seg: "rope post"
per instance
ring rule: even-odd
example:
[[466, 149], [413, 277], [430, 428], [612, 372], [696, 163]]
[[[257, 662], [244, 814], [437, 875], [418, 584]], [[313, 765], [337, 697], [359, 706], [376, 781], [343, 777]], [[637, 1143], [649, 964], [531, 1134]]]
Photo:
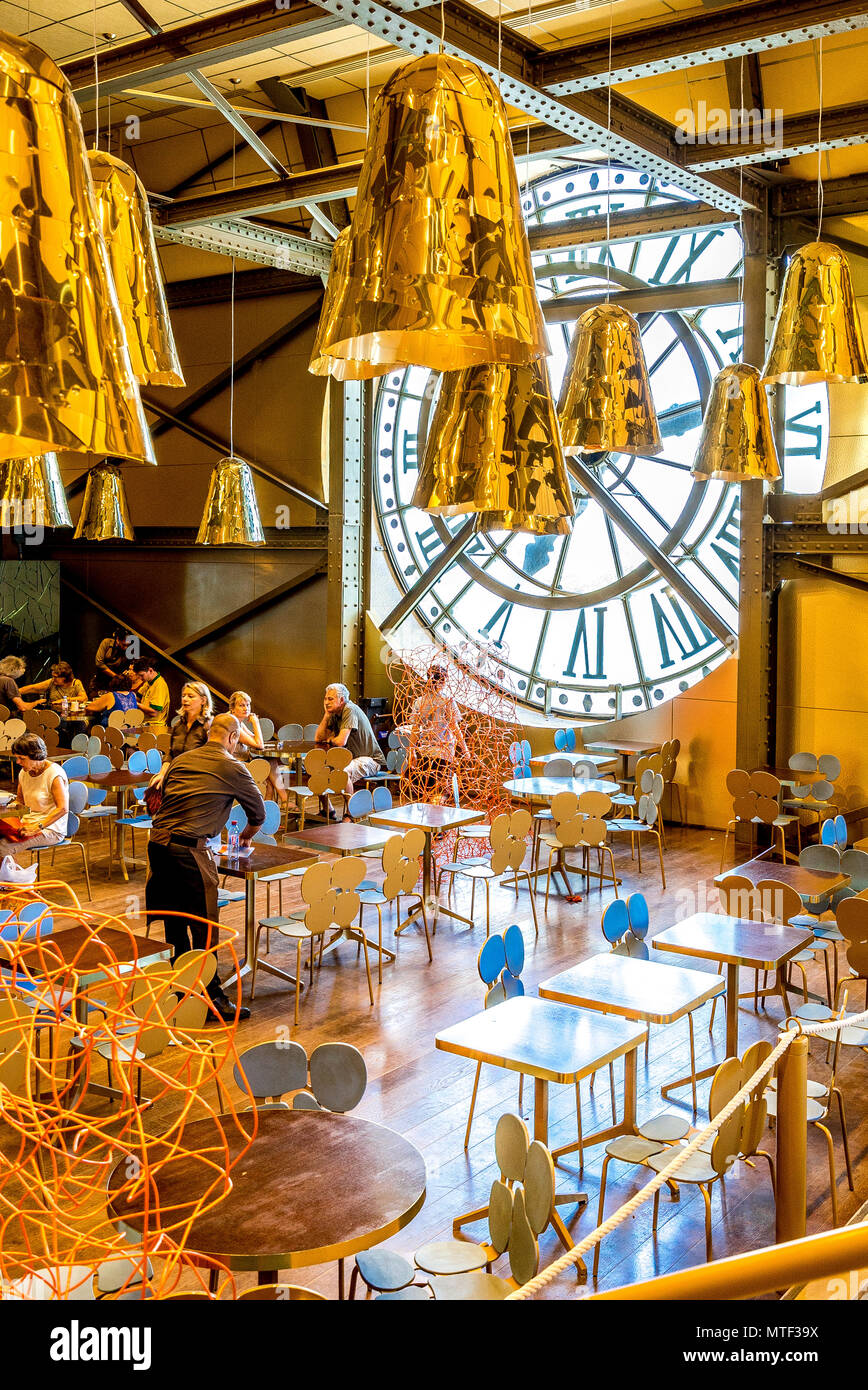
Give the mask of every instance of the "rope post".
[[776, 1240], [778, 1244], [804, 1237], [806, 1233], [807, 1179], [806, 1165], [807, 1151], [807, 1062], [809, 1041], [806, 1036], [798, 1036], [781, 1058], [778, 1071], [777, 1112]]

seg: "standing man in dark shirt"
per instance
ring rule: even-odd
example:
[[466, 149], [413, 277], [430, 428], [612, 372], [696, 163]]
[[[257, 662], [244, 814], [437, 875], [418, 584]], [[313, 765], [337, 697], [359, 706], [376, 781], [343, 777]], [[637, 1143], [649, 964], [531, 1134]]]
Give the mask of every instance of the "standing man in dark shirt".
[[[265, 804], [247, 768], [235, 758], [241, 723], [226, 713], [213, 719], [206, 744], [179, 755], [170, 766], [162, 785], [162, 802], [153, 820], [148, 849], [149, 875], [146, 887], [146, 912], [149, 920], [163, 917], [167, 942], [173, 947], [174, 959], [191, 948], [205, 949], [212, 944], [210, 929], [193, 917], [217, 921], [217, 868], [205, 843], [223, 829], [234, 801], [238, 800], [249, 820], [241, 835], [242, 844], [247, 844], [265, 819]], [[237, 1012], [215, 976], [207, 989], [215, 1015], [226, 1021], [234, 1021]], [[236, 1016], [242, 1020], [251, 1016], [248, 1008], [240, 1007]], [[189, 917], [163, 915], [167, 912], [188, 913]]]

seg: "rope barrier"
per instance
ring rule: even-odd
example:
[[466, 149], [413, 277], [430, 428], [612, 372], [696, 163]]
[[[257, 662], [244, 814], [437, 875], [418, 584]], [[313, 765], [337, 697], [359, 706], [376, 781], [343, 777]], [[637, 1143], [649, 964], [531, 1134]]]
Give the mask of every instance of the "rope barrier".
[[762, 1079], [769, 1074], [794, 1040], [800, 1036], [812, 1036], [849, 1027], [868, 1027], [868, 1009], [861, 1013], [805, 1026], [797, 1019], [795, 1027], [783, 1034], [775, 1048], [726, 1106], [686, 1145], [677, 1149], [669, 1163], [652, 1178], [650, 1182], [570, 1250], [525, 1284], [507, 1296], [507, 1301], [520, 1301], [530, 1298], [545, 1288], [561, 1274], [577, 1265], [587, 1253], [653, 1197], [706, 1142], [750, 1096]]

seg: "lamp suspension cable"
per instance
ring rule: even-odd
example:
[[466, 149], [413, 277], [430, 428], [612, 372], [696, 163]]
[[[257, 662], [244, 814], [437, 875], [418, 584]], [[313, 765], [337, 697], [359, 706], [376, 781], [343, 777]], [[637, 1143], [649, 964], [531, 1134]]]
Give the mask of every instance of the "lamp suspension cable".
[[[740, 351], [743, 359], [744, 353], [744, 306], [746, 255], [747, 254], [744, 227], [743, 188], [744, 164], [739, 164], [739, 232], [741, 239], [741, 252], [739, 282], [739, 322]], [[745, 58], [743, 54], [740, 59], [739, 126], [741, 128], [745, 120], [744, 87], [744, 70]]]
[[366, 135], [366, 146], [370, 135], [370, 46], [371, 42], [370, 33], [368, 31], [367, 40], [365, 78], [365, 101], [366, 123], [365, 131]]
[[[235, 284], [236, 260], [233, 255], [231, 269], [230, 296], [230, 370], [229, 413], [229, 451], [230, 457], [234, 457], [234, 417], [235, 367]], [[236, 165], [237, 135], [233, 135], [232, 172], [233, 191], [236, 183]]]
[[99, 71], [97, 37], [97, 19], [96, 0], [92, 0], [92, 28], [93, 50], [94, 84], [94, 115], [95, 119], [94, 142], [94, 148], [99, 150]]
[[502, 0], [498, 0], [497, 31], [497, 73], [498, 89], [501, 90], [502, 80]]
[[607, 86], [607, 133], [606, 156], [606, 240], [604, 256], [606, 271], [606, 303], [610, 301], [611, 287], [611, 266], [612, 256], [610, 246], [611, 186], [611, 129], [612, 107], [612, 70], [614, 7], [614, 0], [610, 0], [609, 8], [608, 55]]
[[817, 208], [818, 224], [817, 241], [822, 240], [822, 228], [824, 197], [822, 170], [822, 128], [823, 106], [823, 35], [821, 34], [818, 40], [818, 140], [817, 151], [817, 180], [818, 184], [817, 197]]
[[[526, 128], [525, 186], [524, 189], [524, 197], [529, 198], [530, 168], [530, 150], [531, 130], [529, 122]], [[532, 42], [532, 0], [528, 0], [527, 19], [528, 17], [528, 37]]]
[[440, 7], [440, 42], [439, 51], [442, 56], [445, 45], [445, 0], [441, 0]]

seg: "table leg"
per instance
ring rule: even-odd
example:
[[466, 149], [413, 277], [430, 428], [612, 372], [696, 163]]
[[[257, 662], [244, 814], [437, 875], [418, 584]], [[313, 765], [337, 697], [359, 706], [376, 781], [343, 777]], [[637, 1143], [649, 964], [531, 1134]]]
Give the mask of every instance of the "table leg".
[[557, 1163], [565, 1155], [590, 1146], [608, 1142], [618, 1136], [636, 1133], [637, 1062], [638, 1049], [644, 1041], [643, 1037], [637, 1041], [636, 1046], [624, 1055], [624, 1105], [622, 1119], [609, 1127], [582, 1138], [581, 1145], [578, 1140], [552, 1151], [552, 1157]]
[[534, 1078], [534, 1139], [548, 1145], [548, 1105], [549, 1099], [548, 1082], [540, 1078]]
[[121, 867], [122, 875], [125, 881], [129, 880], [124, 848], [124, 833], [125, 827], [119, 822], [127, 816], [127, 802], [128, 790], [125, 786], [118, 789], [118, 806], [117, 823], [115, 827], [116, 837], [116, 853]]
[[[474, 921], [439, 902], [434, 895], [432, 866], [433, 858], [432, 841], [433, 837], [432, 832], [425, 829], [425, 847], [422, 859], [422, 896], [426, 906], [431, 905], [432, 929], [436, 927], [437, 917], [448, 916], [469, 926], [474, 926]], [[422, 916], [421, 907], [410, 913], [406, 919], [395, 928], [394, 936], [398, 936], [409, 926], [417, 922]]]
[[[738, 1016], [739, 982], [739, 966], [735, 963], [727, 963], [726, 1010], [726, 1058], [738, 1056], [739, 1021]], [[690, 1073], [661, 1087], [661, 1095], [666, 1099], [671, 1090], [689, 1084], [694, 1088], [697, 1081], [709, 1078], [715, 1074], [719, 1062], [697, 1072]]]
[[[250, 877], [245, 879], [245, 915], [244, 938], [244, 955], [237, 968], [223, 983], [224, 990], [250, 974], [255, 959], [259, 970], [280, 978], [294, 987], [297, 983], [296, 977], [267, 961], [258, 961], [256, 954], [256, 878]], [[303, 982], [300, 989], [304, 989]]]

